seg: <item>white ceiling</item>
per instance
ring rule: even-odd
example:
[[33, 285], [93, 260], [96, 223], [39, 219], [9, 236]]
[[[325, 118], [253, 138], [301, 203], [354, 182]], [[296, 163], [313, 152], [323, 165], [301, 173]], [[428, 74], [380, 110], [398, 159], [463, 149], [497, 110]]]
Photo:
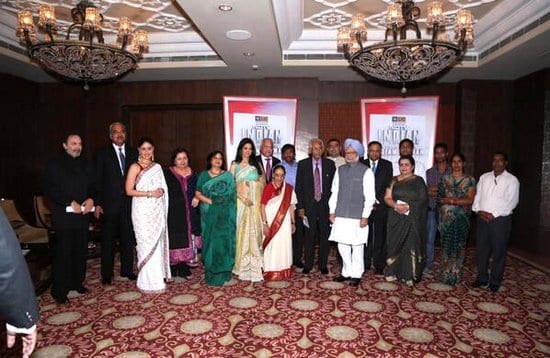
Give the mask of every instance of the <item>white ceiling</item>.
[[[364, 14], [367, 22], [369, 41], [374, 42], [384, 39], [383, 15], [390, 0], [141, 0], [93, 0], [104, 16], [103, 26], [106, 42], [114, 41], [119, 16], [128, 16], [136, 28], [144, 29], [149, 32], [150, 49], [136, 71], [125, 77], [124, 81], [178, 80], [195, 79], [254, 79], [272, 77], [310, 77], [334, 81], [364, 81], [336, 51], [336, 27], [348, 24], [351, 16], [358, 11]], [[444, 10], [452, 26], [452, 16], [461, 8], [468, 8], [473, 12], [476, 22], [474, 27], [475, 43], [468, 51], [466, 60], [438, 80], [446, 82], [454, 82], [465, 78], [478, 79], [514, 79], [550, 66], [550, 0], [444, 0]], [[0, 0], [0, 72], [12, 74], [38, 82], [56, 81], [29, 61], [15, 36], [16, 10], [29, 7], [36, 13], [41, 2], [55, 5], [61, 34], [70, 23], [70, 10], [79, 1], [71, 0]], [[247, 40], [230, 40], [225, 33], [234, 30], [244, 30], [251, 34]], [[429, 1], [416, 1], [422, 12], [418, 21], [422, 29], [425, 21], [426, 6]], [[223, 12], [218, 9], [219, 4], [232, 5], [232, 11]]]

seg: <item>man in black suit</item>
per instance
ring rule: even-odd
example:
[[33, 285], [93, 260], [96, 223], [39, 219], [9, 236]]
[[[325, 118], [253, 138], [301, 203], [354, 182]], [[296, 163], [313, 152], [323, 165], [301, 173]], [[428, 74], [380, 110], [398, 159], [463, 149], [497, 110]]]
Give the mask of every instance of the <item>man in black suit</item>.
[[120, 275], [134, 281], [138, 277], [133, 273], [134, 259], [134, 244], [135, 240], [130, 216], [131, 200], [126, 194], [124, 189], [126, 176], [129, 166], [137, 161], [137, 151], [126, 144], [126, 127], [121, 122], [114, 122], [109, 127], [109, 136], [111, 143], [97, 152], [95, 156], [95, 163], [97, 192], [95, 217], [99, 219], [103, 214], [102, 225], [101, 268], [102, 282], [105, 286], [112, 283], [116, 238], [119, 238], [120, 263], [121, 261]]
[[39, 312], [34, 289], [25, 260], [22, 255], [19, 243], [15, 234], [4, 212], [0, 208], [0, 316], [6, 321], [7, 339], [7, 345], [9, 349], [14, 346], [17, 334], [22, 335], [23, 348], [22, 351], [22, 357], [29, 357], [33, 351], [36, 344], [37, 334], [36, 323], [39, 317]]
[[317, 231], [319, 240], [319, 268], [322, 274], [328, 274], [327, 261], [328, 261], [329, 211], [328, 201], [330, 197], [332, 181], [335, 173], [335, 165], [333, 161], [322, 157], [324, 146], [322, 140], [315, 138], [310, 141], [310, 157], [302, 160], [298, 164], [295, 193], [296, 192], [298, 202], [296, 208], [298, 215], [304, 223], [305, 234], [303, 240], [299, 240], [294, 247], [293, 259], [296, 266], [301, 266], [301, 256], [303, 250], [305, 259], [303, 274], [308, 274], [313, 267], [314, 253], [314, 238]]
[[365, 270], [370, 269], [372, 261], [376, 275], [382, 275], [385, 264], [387, 252], [386, 251], [386, 234], [387, 212], [387, 207], [384, 202], [384, 195], [387, 187], [392, 179], [393, 175], [392, 162], [381, 158], [382, 144], [377, 141], [371, 141], [368, 145], [368, 151], [367, 158], [362, 161], [373, 171], [375, 178], [376, 203], [374, 205], [373, 210], [368, 219], [369, 225], [368, 241], [365, 254]]
[[260, 148], [260, 154], [256, 158], [262, 167], [265, 177], [266, 183], [271, 182], [272, 169], [281, 162], [279, 158], [273, 156], [273, 143], [272, 139], [268, 138], [264, 138], [261, 143]]
[[52, 205], [52, 219], [54, 228], [56, 232], [52, 276], [52, 286], [51, 293], [58, 304], [68, 303], [67, 295], [70, 290], [75, 290], [83, 295], [88, 290], [82, 285], [85, 280], [89, 221], [89, 214], [94, 207], [93, 192], [94, 178], [92, 166], [81, 154], [82, 150], [82, 141], [79, 135], [72, 133], [67, 136], [63, 145], [65, 152], [47, 163], [44, 178], [44, 193]]

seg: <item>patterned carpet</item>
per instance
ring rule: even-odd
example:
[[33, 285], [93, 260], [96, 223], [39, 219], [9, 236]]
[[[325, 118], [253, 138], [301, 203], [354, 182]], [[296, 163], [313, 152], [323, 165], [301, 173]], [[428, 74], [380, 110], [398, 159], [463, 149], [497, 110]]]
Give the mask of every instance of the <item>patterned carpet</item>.
[[[467, 284], [451, 287], [437, 283], [430, 274], [414, 288], [367, 274], [357, 289], [331, 280], [339, 269], [333, 268], [329, 278], [315, 271], [307, 277], [296, 272], [289, 281], [252, 284], [233, 280], [227, 286], [216, 288], [204, 286], [202, 268], [195, 269], [192, 280], [172, 283], [165, 294], [145, 295], [136, 290], [134, 282], [118, 280], [111, 286], [101, 286], [99, 259], [89, 260], [86, 284], [90, 291], [87, 295], [71, 295], [69, 305], [58, 306], [47, 292], [39, 298], [42, 313], [38, 346], [33, 357], [248, 357], [462, 357], [482, 356], [503, 357], [550, 357], [550, 275], [509, 256], [504, 284], [498, 294], [481, 289], [470, 289]], [[469, 269], [465, 274], [465, 283], [471, 282], [474, 274]], [[0, 355], [15, 356], [15, 352], [1, 348]], [[467, 267], [472, 269], [472, 250], [467, 255]]]

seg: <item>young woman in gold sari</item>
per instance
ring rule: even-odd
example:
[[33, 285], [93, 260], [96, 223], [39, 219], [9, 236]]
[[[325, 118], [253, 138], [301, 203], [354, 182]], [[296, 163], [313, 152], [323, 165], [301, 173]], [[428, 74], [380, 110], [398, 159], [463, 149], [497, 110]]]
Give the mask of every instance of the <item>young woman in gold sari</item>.
[[261, 168], [256, 159], [255, 146], [251, 139], [245, 138], [239, 143], [235, 160], [231, 166], [230, 171], [234, 176], [236, 182], [237, 192], [237, 222], [236, 241], [237, 239], [235, 262], [233, 273], [237, 275], [241, 280], [246, 280], [255, 282], [263, 280], [262, 269], [262, 223], [260, 211], [261, 196], [264, 188], [264, 176]]

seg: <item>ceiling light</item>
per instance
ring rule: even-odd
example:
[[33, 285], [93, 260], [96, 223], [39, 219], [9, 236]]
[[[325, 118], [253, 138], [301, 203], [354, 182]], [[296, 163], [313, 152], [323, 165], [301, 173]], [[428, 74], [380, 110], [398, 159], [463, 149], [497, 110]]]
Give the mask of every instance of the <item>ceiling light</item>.
[[[434, 1], [428, 5], [428, 12], [426, 23], [432, 35], [430, 40], [423, 40], [416, 21], [420, 16], [420, 10], [412, 0], [396, 0], [394, 4], [388, 6], [386, 17], [386, 27], [385, 40], [366, 47], [363, 46], [367, 39], [367, 30], [365, 25], [364, 16], [359, 14], [354, 16], [349, 27], [339, 27], [337, 37], [338, 51], [344, 52], [351, 66], [366, 75], [382, 81], [402, 83], [402, 93], [406, 92], [405, 83], [417, 81], [431, 77], [452, 66], [461, 60], [465, 53], [468, 45], [473, 42], [473, 18], [471, 12], [467, 10], [459, 10], [456, 15], [456, 21], [455, 32], [458, 42], [450, 42], [446, 34], [439, 32], [446, 23], [441, 1]], [[415, 31], [417, 39], [407, 40], [407, 30]]]
[[219, 10], [225, 12], [231, 11], [233, 9], [231, 5], [227, 4], [220, 4], [218, 7]]
[[233, 40], [239, 40], [239, 41], [251, 39], [252, 35], [249, 31], [243, 30], [231, 30], [226, 32], [226, 37]]
[[[93, 83], [112, 80], [136, 68], [139, 60], [148, 48], [148, 34], [142, 30], [132, 31], [132, 25], [128, 17], [122, 17], [119, 22], [118, 39], [117, 43], [105, 45], [101, 25], [104, 17], [90, 1], [81, 0], [71, 12], [73, 24], [69, 26], [66, 36], [58, 41], [56, 20], [54, 7], [50, 5], [40, 5], [39, 14], [38, 28], [45, 33], [43, 41], [37, 41], [31, 10], [23, 10], [18, 12], [18, 25], [16, 30], [20, 41], [26, 45], [29, 57], [47, 71], [67, 80], [79, 82], [84, 82], [84, 88], [88, 89], [88, 83]], [[70, 40], [73, 31], [76, 39]]]

